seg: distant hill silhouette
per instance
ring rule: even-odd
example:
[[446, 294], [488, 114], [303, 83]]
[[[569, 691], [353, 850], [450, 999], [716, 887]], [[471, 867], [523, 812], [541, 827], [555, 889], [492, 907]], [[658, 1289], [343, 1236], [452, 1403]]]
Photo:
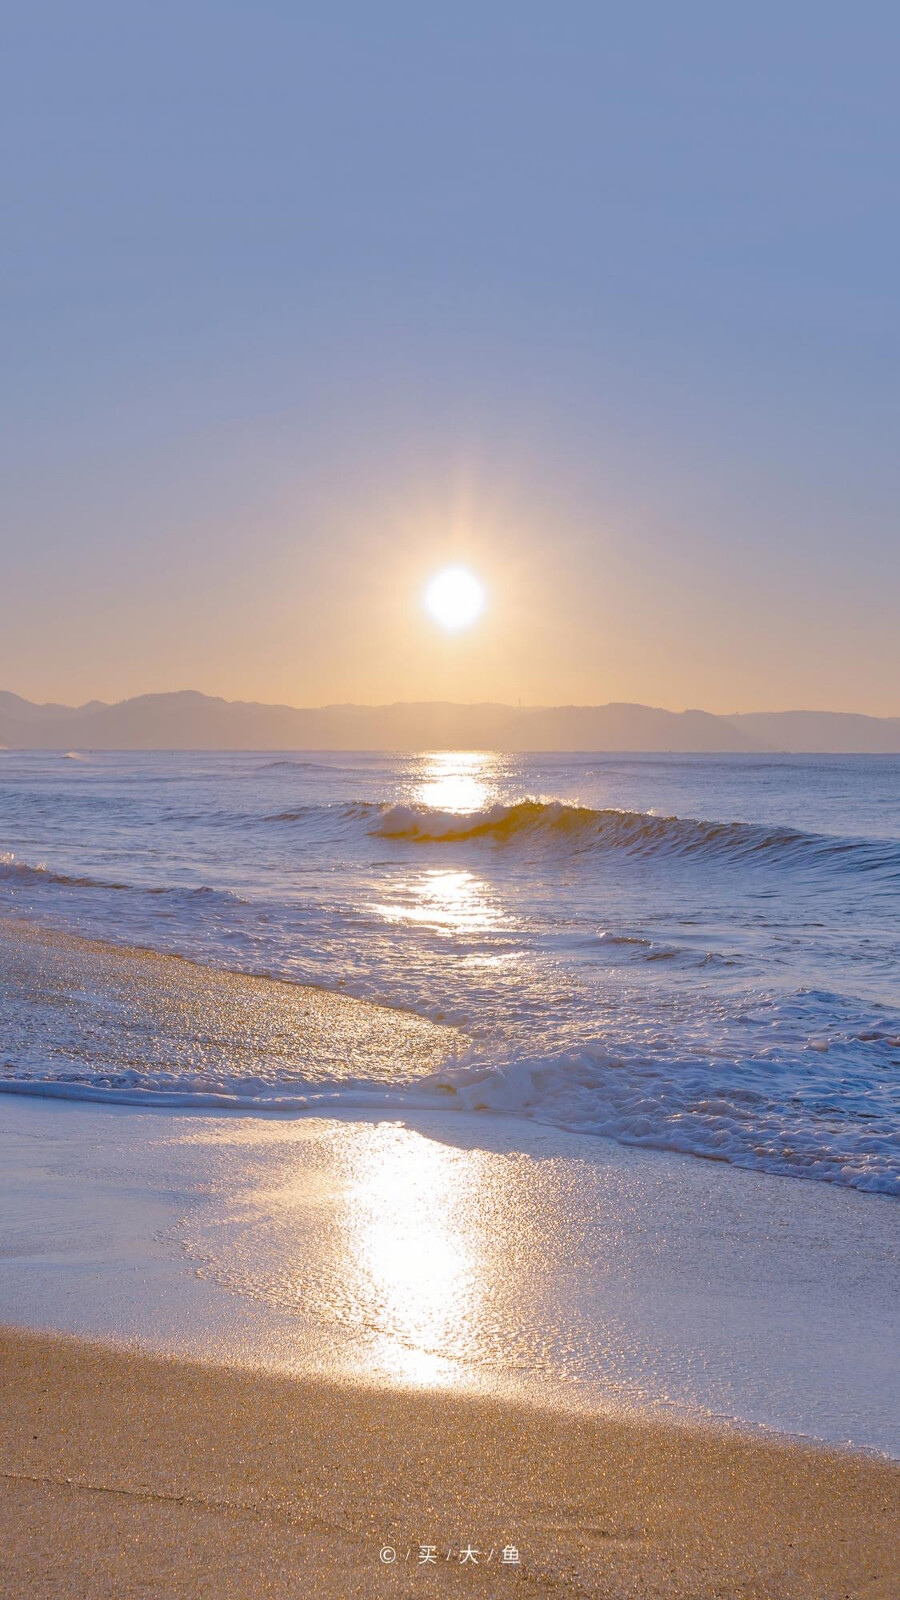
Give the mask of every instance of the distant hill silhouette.
[[491, 703], [464, 705], [447, 702], [398, 703], [384, 706], [338, 705], [307, 709], [224, 700], [192, 691], [147, 695], [112, 704], [94, 701], [78, 708], [36, 704], [0, 690], [0, 747], [38, 749], [413, 750], [443, 748], [487, 748], [508, 751], [742, 752], [900, 753], [900, 718], [878, 718], [846, 713], [799, 711], [718, 716], [697, 709], [677, 713], [635, 704], [613, 703], [601, 706], [515, 707]]
[[900, 749], [900, 718], [876, 718], [860, 714], [813, 711], [788, 711], [775, 713], [746, 713], [728, 717], [729, 722], [763, 745], [774, 749], [799, 753], [897, 753]]

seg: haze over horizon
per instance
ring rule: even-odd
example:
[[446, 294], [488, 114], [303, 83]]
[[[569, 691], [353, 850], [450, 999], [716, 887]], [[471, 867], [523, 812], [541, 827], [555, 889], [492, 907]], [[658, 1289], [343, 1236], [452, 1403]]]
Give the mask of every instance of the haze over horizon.
[[[140, 9], [50, 1], [7, 18], [2, 122], [9, 159], [0, 182], [5, 251], [1, 683], [26, 698], [69, 703], [180, 689], [283, 705], [423, 701], [701, 706], [716, 714], [813, 706], [894, 716], [900, 708], [898, 367], [895, 65], [900, 15], [878, 5], [861, 18], [815, 7], [570, 8], [565, 18], [522, 6], [230, 6], [195, 0]], [[485, 587], [485, 610], [467, 631], [446, 633], [422, 603], [434, 572], [463, 562]]]
[[404, 696], [388, 701], [365, 699], [319, 702], [299, 700], [293, 702], [261, 700], [244, 695], [231, 696], [190, 686], [173, 689], [145, 688], [128, 695], [106, 698], [93, 694], [84, 700], [68, 701], [57, 698], [41, 699], [12, 690], [4, 685], [0, 690], [0, 703], [9, 698], [16, 699], [33, 708], [83, 711], [94, 707], [111, 708], [152, 699], [196, 698], [219, 703], [301, 711], [316, 711], [346, 708], [376, 710], [401, 705], [451, 704], [461, 709], [494, 706], [512, 710], [556, 710], [568, 708], [583, 710], [614, 705], [656, 710], [675, 716], [695, 711], [724, 718], [759, 714], [786, 715], [796, 714], [857, 716], [875, 720], [898, 720], [900, 709], [879, 714], [857, 706], [846, 711], [830, 706], [789, 706], [782, 708], [765, 707], [762, 711], [757, 705], [750, 711], [710, 712], [708, 706], [651, 704], [630, 698], [619, 700], [554, 702], [536, 699], [527, 703], [500, 700], [485, 695], [466, 701]]
[[750, 754], [763, 752], [900, 754], [900, 717], [879, 719], [857, 714], [809, 711], [763, 712], [718, 716], [697, 708], [676, 712], [629, 702], [594, 706], [510, 706], [488, 701], [467, 705], [449, 701], [399, 702], [383, 705], [342, 704], [307, 708], [226, 700], [189, 691], [141, 696], [110, 705], [94, 700], [79, 708], [34, 704], [0, 690], [0, 749], [21, 750], [208, 750], [481, 751], [710, 752]]

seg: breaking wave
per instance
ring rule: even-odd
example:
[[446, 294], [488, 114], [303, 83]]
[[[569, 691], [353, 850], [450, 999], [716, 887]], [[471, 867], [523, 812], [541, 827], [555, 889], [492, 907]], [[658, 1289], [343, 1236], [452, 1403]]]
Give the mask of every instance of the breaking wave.
[[88, 876], [59, 873], [41, 864], [35, 866], [19, 861], [10, 853], [1, 853], [0, 858], [0, 882], [15, 886], [27, 886], [43, 884], [54, 884], [63, 886], [120, 890], [129, 889], [129, 885], [123, 883], [94, 879]]
[[208, 885], [190, 886], [177, 886], [135, 885], [131, 883], [58, 872], [43, 864], [33, 865], [17, 860], [11, 852], [0, 853], [0, 884], [15, 888], [54, 885], [66, 888], [91, 889], [158, 896], [182, 896], [224, 900], [237, 904], [247, 904], [245, 900], [231, 891], [216, 889]]
[[[738, 858], [818, 859], [860, 870], [888, 870], [900, 875], [900, 847], [893, 841], [845, 838], [740, 822], [718, 822], [616, 809], [598, 810], [554, 799], [526, 798], [511, 804], [497, 804], [473, 813], [453, 813], [422, 806], [398, 805], [354, 808], [371, 814], [370, 832], [376, 836], [424, 844], [459, 843], [481, 840], [501, 844], [528, 840], [567, 843], [580, 847], [613, 847], [638, 855], [662, 854]], [[283, 813], [278, 820], [289, 820], [300, 813]]]
[[[53, 1076], [21, 1076], [11, 1064], [0, 1065], [0, 1094], [199, 1110], [229, 1110], [243, 1114], [294, 1115], [359, 1109], [397, 1115], [426, 1111], [515, 1115], [572, 1133], [611, 1139], [621, 1144], [684, 1154], [787, 1177], [812, 1179], [885, 1196], [900, 1197], [899, 1137], [885, 1115], [892, 1099], [889, 1083], [871, 1085], [848, 1105], [840, 1105], [824, 1072], [817, 1070], [814, 1041], [803, 1095], [785, 1096], [776, 1074], [764, 1062], [744, 1061], [739, 1074], [711, 1072], [708, 1063], [661, 1061], [594, 1041], [577, 1050], [490, 1062], [478, 1059], [477, 1050], [420, 1079], [386, 1083], [351, 1077], [313, 1080], [298, 1073], [248, 1079], [209, 1070], [197, 1074], [127, 1070], [56, 1069]], [[877, 1029], [870, 1036], [887, 1067], [900, 1042], [897, 1036]]]

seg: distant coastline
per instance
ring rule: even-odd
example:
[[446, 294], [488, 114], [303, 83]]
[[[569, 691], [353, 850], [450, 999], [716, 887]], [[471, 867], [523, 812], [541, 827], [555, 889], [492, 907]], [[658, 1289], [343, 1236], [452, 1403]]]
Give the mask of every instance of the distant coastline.
[[900, 717], [876, 717], [853, 713], [804, 710], [717, 715], [700, 710], [675, 711], [619, 702], [598, 706], [517, 707], [494, 703], [406, 702], [377, 706], [348, 704], [306, 708], [226, 700], [188, 690], [139, 696], [113, 704], [95, 701], [80, 707], [37, 704], [0, 690], [0, 746], [12, 749], [177, 750], [348, 750], [489, 749], [510, 753], [549, 752], [896, 754], [900, 753]]

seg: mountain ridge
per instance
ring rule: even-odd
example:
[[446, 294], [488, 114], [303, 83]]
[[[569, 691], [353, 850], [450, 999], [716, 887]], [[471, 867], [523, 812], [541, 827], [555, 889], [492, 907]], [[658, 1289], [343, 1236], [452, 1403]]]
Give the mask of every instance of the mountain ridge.
[[900, 717], [877, 718], [858, 713], [807, 711], [737, 713], [727, 716], [694, 709], [678, 712], [623, 701], [596, 706], [515, 707], [496, 702], [465, 704], [448, 701], [396, 702], [384, 705], [338, 704], [305, 708], [249, 701], [232, 701], [190, 690], [136, 696], [113, 704], [94, 700], [78, 707], [36, 703], [0, 690], [0, 746], [23, 749], [54, 749], [408, 750], [434, 748], [486, 748], [523, 753], [527, 751], [738, 753], [900, 753]]

